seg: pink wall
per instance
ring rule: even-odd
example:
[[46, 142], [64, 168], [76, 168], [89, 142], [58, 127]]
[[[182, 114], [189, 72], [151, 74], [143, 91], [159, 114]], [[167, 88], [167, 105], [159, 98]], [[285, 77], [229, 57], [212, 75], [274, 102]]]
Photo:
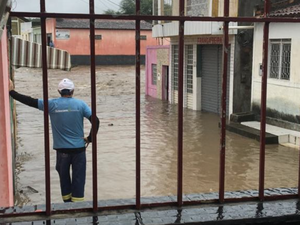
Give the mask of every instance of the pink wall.
[[8, 46], [7, 43], [6, 30], [3, 31], [2, 37], [0, 41], [0, 108], [0, 128], [1, 132], [0, 139], [0, 197], [0, 207], [13, 206], [13, 187], [12, 164], [12, 157], [11, 140], [10, 117], [9, 87], [9, 80], [8, 63], [7, 50]]
[[[99, 55], [135, 55], [135, 30], [96, 30], [95, 35], [102, 35], [102, 40], [95, 40], [96, 54]], [[64, 40], [60, 40], [55, 38], [55, 23], [54, 19], [48, 19], [47, 22], [47, 33], [53, 33], [55, 47], [61, 49], [68, 51], [72, 55], [89, 55], [90, 53], [89, 29], [61, 29], [64, 30], [70, 30], [70, 39]], [[151, 29], [146, 31], [141, 31], [141, 35], [146, 35], [148, 40], [141, 40], [141, 55], [145, 55], [146, 51], [146, 46], [152, 45], [156, 45], [156, 39], [152, 37], [152, 33]]]
[[148, 95], [156, 98], [157, 96], [157, 87], [156, 85], [152, 85], [152, 64], [157, 64], [157, 49], [158, 48], [150, 46], [152, 47], [147, 47], [146, 60], [146, 82], [145, 86], [146, 90], [146, 95]]
[[52, 33], [52, 39], [55, 44], [56, 35], [55, 31], [56, 21], [56, 20], [51, 18], [52, 19], [47, 19], [46, 22], [46, 33]]

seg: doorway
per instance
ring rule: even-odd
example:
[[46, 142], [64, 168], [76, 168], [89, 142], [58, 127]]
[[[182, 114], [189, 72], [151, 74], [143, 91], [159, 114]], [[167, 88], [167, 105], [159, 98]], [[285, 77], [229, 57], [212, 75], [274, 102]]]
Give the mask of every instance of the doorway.
[[168, 97], [169, 85], [169, 75], [168, 77], [169, 70], [169, 66], [162, 66], [162, 100], [164, 100], [168, 101]]

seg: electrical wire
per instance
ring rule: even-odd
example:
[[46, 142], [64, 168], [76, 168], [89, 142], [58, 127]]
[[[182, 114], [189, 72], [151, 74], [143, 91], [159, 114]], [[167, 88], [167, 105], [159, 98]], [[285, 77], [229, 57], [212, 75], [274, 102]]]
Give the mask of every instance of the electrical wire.
[[[89, 2], [87, 2], [83, 0], [80, 0], [85, 3], [89, 6]], [[96, 8], [102, 11], [102, 9], [96, 6], [95, 5]]]
[[116, 3], [111, 1], [112, 0], [108, 0], [106, 1], [110, 2], [115, 5], [119, 7], [122, 7], [120, 5]]
[[12, 5], [12, 11], [13, 11], [17, 8], [17, 4], [18, 6], [17, 0], [13, 0]]
[[[109, 3], [112, 4], [114, 4], [113, 7], [119, 6], [118, 7], [116, 10], [119, 10], [120, 7], [121, 6], [109, 0], [105, 0]], [[104, 1], [97, 0], [100, 2], [98, 3], [104, 4], [109, 10], [110, 7], [105, 4]]]

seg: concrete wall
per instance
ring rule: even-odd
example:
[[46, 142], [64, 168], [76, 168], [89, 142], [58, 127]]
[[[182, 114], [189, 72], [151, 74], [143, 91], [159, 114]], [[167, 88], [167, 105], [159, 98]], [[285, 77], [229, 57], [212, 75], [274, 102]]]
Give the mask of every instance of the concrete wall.
[[[252, 74], [253, 38], [253, 29], [241, 29], [237, 31], [235, 46], [235, 55], [238, 57], [235, 57], [234, 82], [233, 107], [233, 112], [236, 113], [250, 111], [251, 109], [251, 94]], [[249, 1], [239, 0], [239, 8], [238, 13], [239, 17], [252, 17], [254, 13], [253, 9], [256, 5], [261, 3], [261, 0], [253, 0]], [[238, 23], [239, 26], [249, 26], [253, 24], [247, 23]]]
[[[290, 80], [284, 80], [268, 78], [267, 93], [267, 106], [269, 111], [271, 110], [278, 112], [282, 117], [290, 115], [295, 118], [300, 115], [300, 106], [299, 102], [300, 90], [300, 81], [299, 66], [300, 55], [298, 54], [300, 50], [300, 24], [292, 23], [291, 24], [285, 23], [271, 23], [270, 26], [269, 39], [291, 39], [291, 57]], [[260, 106], [261, 94], [261, 77], [259, 74], [259, 66], [262, 62], [263, 38], [263, 24], [256, 24], [254, 32], [253, 55], [253, 64], [252, 93], [251, 102], [252, 100], [252, 106]]]
[[4, 30], [2, 37], [0, 41], [0, 104], [1, 108], [0, 113], [0, 128], [1, 132], [0, 139], [0, 197], [0, 207], [13, 206], [13, 186], [12, 163], [12, 155], [11, 140], [10, 117], [9, 89], [9, 73], [7, 48], [8, 46], [6, 35], [6, 30]]

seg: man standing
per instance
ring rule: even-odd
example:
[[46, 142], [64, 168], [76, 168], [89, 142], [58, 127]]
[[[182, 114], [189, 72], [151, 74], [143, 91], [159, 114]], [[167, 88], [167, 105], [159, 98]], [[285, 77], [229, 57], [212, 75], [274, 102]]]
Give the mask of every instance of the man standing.
[[[92, 115], [90, 107], [83, 101], [78, 99], [73, 98], [74, 90], [74, 85], [72, 81], [66, 78], [58, 84], [58, 91], [61, 96], [60, 98], [50, 99], [48, 101], [48, 112], [50, 117], [53, 136], [53, 149], [56, 150], [57, 157], [56, 162], [56, 169], [59, 173], [62, 198], [64, 202], [69, 202], [84, 201], [84, 190], [86, 174], [86, 148], [89, 143], [92, 142], [92, 128], [88, 137], [84, 137], [83, 122], [84, 117], [88, 119], [92, 122]], [[44, 109], [44, 104], [42, 99], [36, 99], [20, 94], [14, 90], [14, 87], [12, 81], [10, 81], [10, 96], [24, 104], [42, 110]], [[93, 124], [97, 132], [99, 127], [99, 120], [96, 116], [97, 120], [97, 124]], [[72, 178], [70, 175], [70, 168], [72, 165]]]

